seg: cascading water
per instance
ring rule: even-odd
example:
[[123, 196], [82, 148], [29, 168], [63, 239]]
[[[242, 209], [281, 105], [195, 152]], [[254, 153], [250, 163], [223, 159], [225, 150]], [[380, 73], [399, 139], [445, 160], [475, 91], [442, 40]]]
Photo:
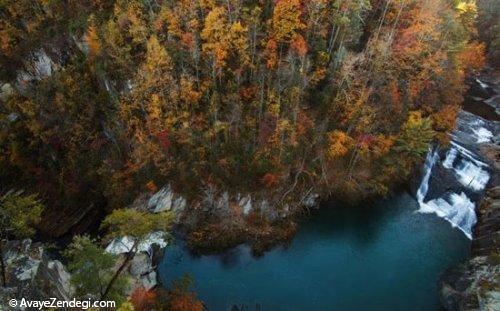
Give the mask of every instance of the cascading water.
[[[482, 161], [476, 153], [477, 147], [481, 144], [491, 142], [497, 129], [488, 121], [466, 111], [460, 111], [457, 121], [457, 125], [451, 136], [451, 145], [444, 160], [440, 162], [439, 150], [430, 150], [425, 161], [423, 178], [417, 193], [417, 200], [420, 207], [418, 212], [425, 213], [433, 213], [446, 220], [453, 226], [459, 228], [467, 237], [472, 238], [472, 228], [476, 222], [475, 205], [473, 198], [484, 190], [490, 178], [488, 165]], [[426, 201], [430, 188], [431, 178], [437, 178], [434, 182], [434, 187], [443, 187], [443, 189], [434, 189], [432, 197]], [[457, 185], [442, 185], [451, 180], [455, 180]], [[434, 177], [433, 171], [439, 172]], [[447, 180], [440, 180], [446, 175]]]
[[[439, 159], [439, 153], [437, 149], [428, 152], [424, 167], [424, 175], [417, 193], [417, 198], [420, 208], [418, 211], [422, 213], [435, 213], [436, 215], [445, 219], [452, 224], [452, 226], [459, 228], [463, 232], [470, 238], [472, 237], [472, 227], [476, 221], [476, 216], [474, 210], [474, 203], [469, 200], [466, 194], [462, 192], [459, 194], [453, 193], [446, 197], [427, 201], [427, 202], [424, 201], [429, 189], [429, 180], [431, 176], [433, 168]], [[446, 159], [443, 164], [449, 166], [450, 159], [455, 157], [454, 152], [450, 150]]]
[[436, 149], [435, 151], [431, 150], [428, 152], [426, 160], [424, 166], [424, 175], [421, 183], [419, 188], [417, 192], [417, 200], [421, 206], [424, 202], [425, 196], [427, 195], [429, 183], [429, 180], [432, 173], [432, 169], [439, 158], [438, 150]]

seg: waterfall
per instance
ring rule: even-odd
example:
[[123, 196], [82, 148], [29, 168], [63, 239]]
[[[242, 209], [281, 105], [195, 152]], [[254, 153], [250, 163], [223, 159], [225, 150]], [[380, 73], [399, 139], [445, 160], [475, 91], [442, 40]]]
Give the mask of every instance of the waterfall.
[[[429, 151], [425, 160], [423, 177], [416, 195], [420, 213], [432, 213], [446, 220], [453, 226], [461, 230], [468, 238], [472, 239], [472, 229], [476, 221], [475, 204], [468, 195], [472, 193], [479, 193], [484, 190], [490, 178], [487, 164], [482, 161], [476, 153], [478, 145], [491, 142], [495, 129], [489, 122], [477, 116], [467, 112], [461, 111], [458, 117], [457, 126], [450, 136], [452, 140], [444, 160], [439, 164], [440, 157], [437, 149]], [[435, 181], [430, 183], [433, 171], [437, 171], [436, 178], [441, 178], [445, 177], [456, 180], [457, 184], [444, 185]], [[431, 199], [426, 201], [430, 185], [440, 189], [433, 189]]]
[[477, 138], [477, 143], [489, 142], [491, 141], [493, 137], [493, 133], [487, 129], [483, 127], [479, 127], [481, 128], [473, 129], [473, 131]]
[[[454, 227], [460, 229], [470, 240], [472, 237], [472, 228], [476, 222], [475, 205], [468, 197], [465, 192], [457, 193], [446, 193], [441, 197], [426, 202], [425, 199], [429, 189], [429, 182], [433, 169], [436, 165], [439, 159], [438, 149], [428, 151], [424, 167], [424, 174], [421, 183], [417, 192], [417, 199], [419, 206], [418, 212], [423, 213], [433, 213], [449, 222]], [[445, 159], [442, 163], [442, 166], [447, 169], [453, 170], [458, 181], [463, 185], [477, 191], [483, 190], [489, 178], [489, 174], [478, 165], [468, 159], [473, 155], [468, 151], [463, 153], [457, 148], [452, 147], [448, 151]], [[463, 157], [455, 168], [454, 163], [458, 156]]]
[[[445, 198], [439, 198], [426, 202], [424, 201], [429, 188], [429, 182], [433, 168], [439, 159], [438, 148], [431, 150], [428, 152], [424, 166], [424, 176], [417, 192], [417, 200], [419, 204], [419, 208], [418, 212], [423, 213], [433, 213], [446, 220], [453, 226], [459, 228], [468, 238], [472, 238], [472, 228], [476, 221], [476, 216], [474, 210], [475, 204], [468, 199], [467, 195], [463, 192], [459, 194], [453, 193]], [[444, 162], [445, 167], [451, 167], [452, 164], [457, 154], [456, 149], [450, 149]]]
[[457, 156], [458, 151], [457, 149], [452, 147], [447, 153], [447, 155], [445, 160], [443, 163], [443, 167], [450, 169], [453, 167], [453, 164]]
[[437, 160], [439, 156], [437, 147], [434, 151], [430, 150], [429, 151], [426, 158], [424, 166], [424, 175], [421, 183], [417, 192], [417, 200], [419, 204], [420, 205], [424, 204], [424, 200], [426, 195], [427, 195], [429, 184], [429, 180], [432, 173], [432, 169]]
[[423, 213], [433, 213], [449, 222], [454, 227], [459, 229], [470, 239], [472, 239], [472, 228], [476, 222], [475, 205], [467, 196], [463, 191], [460, 194], [452, 193], [448, 196], [444, 198], [440, 198], [428, 201], [428, 202], [419, 201], [419, 208], [418, 212]]
[[473, 162], [462, 160], [460, 162], [454, 170], [458, 178], [458, 181], [463, 185], [475, 191], [480, 191], [484, 189], [490, 177], [489, 173], [473, 163]]

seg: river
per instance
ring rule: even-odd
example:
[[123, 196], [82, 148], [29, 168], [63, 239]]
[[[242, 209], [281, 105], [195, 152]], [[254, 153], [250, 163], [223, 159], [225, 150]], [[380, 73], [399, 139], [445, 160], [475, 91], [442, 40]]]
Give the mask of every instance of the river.
[[224, 254], [198, 257], [192, 257], [181, 242], [166, 249], [166, 255], [159, 269], [161, 281], [167, 285], [174, 279], [188, 273], [195, 279], [194, 288], [209, 310], [229, 310], [232, 305], [245, 306], [245, 310], [257, 310], [256, 306], [260, 306], [261, 310], [437, 310], [439, 306], [437, 291], [438, 276], [446, 268], [459, 262], [467, 257], [470, 243], [464, 234], [444, 220], [429, 214], [418, 213], [419, 206], [416, 200], [408, 194], [404, 193], [372, 205], [348, 207], [325, 203], [321, 210], [315, 212], [302, 223], [298, 233], [288, 247], [274, 249], [259, 258], [252, 257], [247, 247], [240, 246]]

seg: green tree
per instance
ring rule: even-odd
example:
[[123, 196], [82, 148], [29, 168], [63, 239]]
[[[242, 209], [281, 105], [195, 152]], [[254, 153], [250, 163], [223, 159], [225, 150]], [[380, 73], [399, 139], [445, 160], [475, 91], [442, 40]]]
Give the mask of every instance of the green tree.
[[37, 195], [23, 195], [22, 191], [15, 192], [11, 191], [1, 197], [0, 198], [0, 261], [2, 272], [2, 284], [5, 288], [7, 282], [6, 279], [6, 267], [3, 256], [2, 246], [3, 242], [9, 238], [15, 238], [20, 239], [30, 237], [35, 234], [35, 226], [40, 222], [43, 206], [37, 198]]
[[156, 214], [145, 212], [141, 212], [131, 209], [119, 209], [114, 211], [106, 217], [101, 226], [102, 228], [107, 230], [106, 240], [111, 240], [127, 236], [133, 239], [133, 244], [126, 256], [123, 262], [111, 278], [101, 295], [101, 299], [108, 297], [116, 282], [125, 268], [126, 268], [136, 255], [139, 245], [145, 241], [152, 232], [164, 232], [164, 239], [170, 239], [169, 231], [171, 227], [173, 219], [173, 214], [169, 212], [158, 213]]
[[410, 113], [407, 121], [403, 125], [400, 133], [396, 141], [396, 145], [395, 149], [412, 159], [419, 159], [428, 151], [430, 142], [433, 138], [435, 133], [432, 129], [432, 121], [428, 118], [423, 118], [420, 111], [415, 111]]
[[[75, 287], [77, 295], [81, 297], [89, 294], [98, 297], [102, 296], [106, 287], [114, 276], [115, 269], [118, 260], [118, 256], [106, 252], [93, 240], [87, 236], [75, 236], [72, 242], [64, 253], [64, 255], [68, 260], [68, 270], [72, 273], [71, 282]], [[123, 276], [119, 276], [114, 282], [114, 286], [110, 289], [107, 297], [119, 303], [123, 301], [123, 292], [128, 283], [128, 279]]]

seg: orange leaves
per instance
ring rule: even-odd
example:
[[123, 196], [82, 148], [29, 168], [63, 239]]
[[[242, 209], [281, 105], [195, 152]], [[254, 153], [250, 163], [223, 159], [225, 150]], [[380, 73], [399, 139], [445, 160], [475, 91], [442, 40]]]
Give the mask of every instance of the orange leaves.
[[460, 53], [458, 57], [461, 64], [466, 72], [476, 72], [483, 68], [485, 64], [485, 44], [478, 42], [474, 42], [467, 44], [466, 48]]
[[440, 141], [444, 143], [448, 142], [449, 138], [448, 133], [453, 130], [459, 109], [458, 105], [449, 104], [444, 106], [437, 112], [431, 115], [433, 127], [436, 132], [437, 130], [437, 137]]
[[195, 43], [193, 34], [191, 33], [183, 33], [181, 34], [181, 38], [180, 40], [183, 45], [189, 49], [191, 49], [195, 47]]
[[296, 53], [298, 56], [303, 57], [307, 54], [308, 50], [308, 47], [306, 42], [303, 37], [299, 34], [297, 35], [296, 35], [292, 42], [290, 47], [292, 51]]
[[203, 304], [196, 297], [193, 293], [185, 293], [181, 294], [175, 295], [170, 298], [170, 304], [169, 302], [170, 309], [168, 310], [175, 311], [203, 311]]
[[376, 156], [382, 156], [388, 154], [393, 146], [395, 142], [395, 137], [393, 136], [378, 135], [375, 140], [375, 142], [373, 146], [373, 150]]
[[445, 105], [437, 112], [432, 115], [433, 125], [436, 130], [443, 131], [449, 131], [453, 129], [455, 125], [455, 122], [459, 109], [458, 105]]
[[296, 128], [296, 132], [299, 137], [305, 135], [307, 131], [314, 127], [314, 122], [308, 115], [306, 111], [304, 111], [300, 110], [297, 115]]
[[190, 291], [189, 288], [193, 282], [189, 276], [185, 276], [180, 279], [173, 282], [172, 289], [168, 293], [168, 310], [175, 311], [203, 311], [203, 306], [202, 302], [198, 299], [195, 293]]
[[158, 190], [158, 188], [154, 181], [150, 180], [152, 181], [149, 181], [146, 185], [146, 189], [147, 187], [148, 191], [153, 192], [157, 192]]
[[333, 131], [328, 133], [328, 139], [329, 145], [327, 150], [327, 154], [330, 159], [332, 159], [346, 155], [349, 151], [349, 150], [353, 145], [353, 139], [346, 133], [342, 131], [338, 130]]
[[278, 62], [278, 53], [277, 55], [278, 45], [275, 39], [271, 39], [273, 38], [269, 39], [266, 45], [267, 62], [266, 65], [268, 69], [272, 69], [275, 68]]
[[94, 57], [98, 55], [100, 53], [101, 49], [101, 45], [98, 36], [96, 26], [92, 25], [87, 29], [87, 33], [86, 33], [84, 38], [89, 48], [89, 55], [90, 57]]
[[392, 110], [396, 113], [400, 113], [402, 110], [402, 101], [400, 92], [398, 88], [398, 85], [396, 80], [392, 80], [389, 86], [391, 103], [392, 105]]
[[157, 304], [157, 296], [155, 292], [147, 290], [141, 287], [135, 290], [132, 294], [130, 298], [130, 299], [135, 311], [143, 311], [154, 310]]

